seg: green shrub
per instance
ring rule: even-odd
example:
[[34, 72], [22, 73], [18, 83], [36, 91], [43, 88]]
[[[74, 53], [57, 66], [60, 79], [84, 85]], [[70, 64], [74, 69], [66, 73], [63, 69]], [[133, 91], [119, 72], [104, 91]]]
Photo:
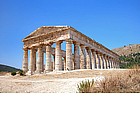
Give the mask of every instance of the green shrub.
[[19, 72], [20, 76], [24, 76], [25, 75], [23, 71], [21, 69]]
[[90, 81], [88, 80], [86, 81], [82, 81], [78, 86], [78, 91], [81, 93], [91, 93], [92, 91], [92, 89], [94, 85], [94, 80]]
[[16, 72], [14, 71], [10, 73], [12, 74], [10, 75], [15, 76], [16, 74]]

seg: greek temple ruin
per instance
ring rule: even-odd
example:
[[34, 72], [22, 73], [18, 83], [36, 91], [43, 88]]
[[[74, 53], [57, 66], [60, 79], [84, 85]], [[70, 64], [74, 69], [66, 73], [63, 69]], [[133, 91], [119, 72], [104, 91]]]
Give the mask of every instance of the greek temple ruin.
[[[92, 39], [73, 28], [69, 26], [42, 26], [30, 34], [25, 38], [22, 40], [24, 43], [23, 51], [24, 51], [22, 68], [24, 72], [31, 75], [34, 74], [39, 73], [37, 74], [46, 73], [52, 71], [68, 71], [80, 69], [106, 69], [119, 68], [119, 55], [118, 55], [101, 44]], [[62, 51], [62, 47], [67, 49], [63, 50]]]

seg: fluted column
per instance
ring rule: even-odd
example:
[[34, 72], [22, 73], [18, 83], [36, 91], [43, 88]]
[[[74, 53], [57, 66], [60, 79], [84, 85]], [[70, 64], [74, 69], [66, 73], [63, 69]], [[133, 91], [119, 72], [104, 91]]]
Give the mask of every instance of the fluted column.
[[37, 68], [36, 72], [39, 73], [43, 72], [42, 71], [42, 47], [39, 47], [38, 50], [38, 55], [37, 64]]
[[42, 50], [42, 72], [44, 72], [44, 52]]
[[115, 60], [115, 67], [117, 70], [117, 60]]
[[46, 47], [46, 59], [45, 72], [47, 72], [51, 71], [51, 66], [52, 68], [51, 64], [52, 66], [51, 61], [51, 44], [47, 44]]
[[99, 54], [100, 60], [100, 68], [103, 69], [104, 69], [104, 66], [103, 55], [102, 53]]
[[34, 51], [34, 50], [35, 49], [31, 48], [30, 53], [30, 65], [28, 74], [31, 74], [32, 76], [33, 72], [33, 68], [34, 64], [33, 65], [34, 59], [33, 61], [34, 57], [33, 59]]
[[29, 71], [28, 70], [28, 48], [23, 48], [24, 52], [23, 57], [23, 61], [22, 70], [25, 72]]
[[114, 68], [114, 59], [112, 57], [112, 68]]
[[55, 55], [53, 55], [53, 70], [55, 70]]
[[96, 63], [97, 69], [100, 69], [100, 59], [99, 52], [96, 51]]
[[115, 58], [115, 67], [117, 70], [117, 60]]
[[110, 58], [111, 57], [107, 56], [107, 59], [108, 69], [112, 68], [111, 67], [110, 62]]
[[66, 57], [64, 57], [64, 72], [66, 69]]
[[70, 40], [66, 40], [66, 70], [72, 70], [72, 41]]
[[117, 68], [120, 68], [120, 63], [121, 62], [117, 61]]
[[113, 68], [112, 62], [112, 58], [109, 58], [110, 69]]
[[33, 69], [32, 67], [33, 71], [34, 73], [36, 69], [36, 51], [37, 50], [33, 49]]
[[55, 70], [57, 71], [61, 71], [62, 69], [62, 56], [61, 45], [62, 41], [58, 41], [57, 43], [56, 41], [55, 55]]
[[96, 67], [96, 54], [94, 53], [96, 53], [92, 48], [91, 52], [92, 56], [92, 69], [95, 69]]
[[87, 50], [86, 65], [86, 68], [89, 69], [91, 69], [91, 64], [92, 66], [91, 61], [91, 52], [90, 48], [85, 49]]
[[72, 60], [72, 70], [74, 70], [74, 62], [75, 62], [73, 57]]
[[75, 43], [74, 46], [74, 69], [79, 69], [80, 67], [80, 63], [79, 50], [79, 46], [80, 44], [79, 43]]
[[109, 65], [108, 56], [105, 56], [106, 62], [106, 69], [109, 69]]
[[113, 59], [113, 68], [115, 68], [115, 59]]
[[107, 69], [108, 68], [107, 63], [107, 58], [105, 54], [103, 54], [104, 67], [104, 69]]
[[82, 44], [80, 47], [80, 69], [85, 69], [85, 51], [84, 53], [85, 48]]

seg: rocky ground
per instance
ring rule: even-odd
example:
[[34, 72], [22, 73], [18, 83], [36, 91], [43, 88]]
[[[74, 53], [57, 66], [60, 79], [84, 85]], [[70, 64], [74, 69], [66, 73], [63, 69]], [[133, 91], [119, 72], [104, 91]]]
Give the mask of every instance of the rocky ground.
[[9, 74], [0, 74], [0, 92], [3, 93], [74, 93], [78, 92], [77, 89], [77, 83], [78, 85], [81, 81], [89, 79], [95, 79], [95, 81], [100, 81], [106, 75], [118, 74], [121, 71], [123, 72], [127, 70], [115, 70], [111, 69], [112, 70], [79, 70], [63, 72], [51, 72], [47, 74], [36, 75], [28, 76], [22, 76], [16, 75], [18, 76], [12, 76]]

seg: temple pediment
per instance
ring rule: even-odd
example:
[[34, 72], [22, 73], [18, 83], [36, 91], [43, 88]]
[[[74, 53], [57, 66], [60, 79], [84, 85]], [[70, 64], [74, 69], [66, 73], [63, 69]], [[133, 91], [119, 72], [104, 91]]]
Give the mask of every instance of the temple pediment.
[[69, 26], [43, 26], [39, 28], [30, 34], [26, 37], [23, 39], [26, 39], [38, 36], [42, 35], [46, 35], [50, 33], [64, 30], [69, 28]]
[[59, 42], [59, 41], [61, 42], [65, 41], [70, 40], [75, 44], [76, 41], [77, 43], [78, 41], [79, 45], [89, 47], [89, 48], [101, 53], [109, 56], [110, 57], [118, 57], [118, 55], [107, 48], [101, 44], [92, 39], [70, 26], [43, 26], [37, 29], [22, 40], [24, 42], [24, 46], [25, 48], [29, 48], [36, 47], [36, 48], [41, 45], [42, 45], [46, 46], [47, 44]]

